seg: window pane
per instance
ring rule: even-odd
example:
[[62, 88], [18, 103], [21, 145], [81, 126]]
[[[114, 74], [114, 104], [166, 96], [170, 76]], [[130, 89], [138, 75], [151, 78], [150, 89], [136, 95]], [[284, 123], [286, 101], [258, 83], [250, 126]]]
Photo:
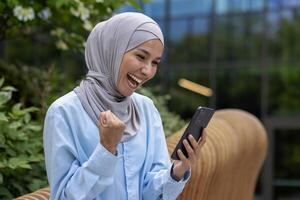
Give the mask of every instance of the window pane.
[[171, 36], [171, 40], [178, 40], [182, 38], [183, 36], [187, 34], [188, 21], [185, 19], [172, 19], [170, 23], [171, 24], [171, 28], [170, 32]]
[[196, 35], [207, 34], [209, 27], [209, 23], [207, 18], [198, 18], [194, 20], [193, 30], [193, 34]]
[[250, 0], [251, 5], [251, 9], [254, 10], [262, 10], [264, 5], [264, 1], [262, 0]]
[[172, 1], [171, 2], [171, 15], [173, 16], [192, 15], [207, 14], [210, 12], [211, 8], [211, 0], [174, 0]]
[[161, 2], [156, 2], [148, 3], [144, 5], [144, 12], [145, 14], [153, 17], [153, 16], [158, 17], [163, 17], [165, 13], [165, 4], [162, 0]]
[[267, 4], [269, 9], [276, 9], [280, 7], [280, 4], [281, 0], [268, 0]]
[[245, 25], [244, 21], [245, 21], [244, 17], [239, 15], [235, 15], [237, 16], [223, 16], [217, 17], [217, 23], [215, 37], [216, 35], [216, 43], [218, 47], [217, 50], [217, 58], [220, 60], [230, 60], [230, 61], [244, 58], [246, 54], [248, 56], [249, 54], [245, 52], [245, 37], [244, 39], [245, 31]]
[[217, 13], [222, 14], [222, 13], [235, 12], [247, 11], [251, 9], [252, 6], [251, 2], [253, 1], [249, 0], [217, 0], [216, 3], [216, 7]]
[[228, 2], [225, 0], [216, 0], [216, 13], [219, 14], [223, 14], [228, 12]]
[[300, 1], [298, 0], [281, 0], [283, 1], [283, 5], [286, 6], [299, 6], [300, 5]]
[[277, 31], [280, 26], [280, 19], [281, 17], [279, 12], [275, 11], [267, 13], [267, 20], [268, 28], [268, 32], [273, 33]]

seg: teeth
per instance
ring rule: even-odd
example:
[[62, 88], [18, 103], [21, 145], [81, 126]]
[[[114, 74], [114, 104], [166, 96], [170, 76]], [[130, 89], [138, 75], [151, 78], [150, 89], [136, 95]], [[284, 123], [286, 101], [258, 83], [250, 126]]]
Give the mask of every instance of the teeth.
[[139, 84], [143, 81], [137, 78], [137, 77], [132, 74], [128, 73], [129, 76], [133, 79]]

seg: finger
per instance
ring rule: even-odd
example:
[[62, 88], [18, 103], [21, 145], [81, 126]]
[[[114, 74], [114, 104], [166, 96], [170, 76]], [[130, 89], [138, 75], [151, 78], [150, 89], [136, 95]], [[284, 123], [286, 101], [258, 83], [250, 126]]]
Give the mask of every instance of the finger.
[[118, 125], [119, 129], [124, 130], [126, 127], [125, 122], [124, 124], [121, 120], [120, 123]]
[[203, 146], [206, 141], [206, 135], [202, 135], [200, 141], [198, 142], [199, 146]]
[[123, 121], [118, 118], [117, 116], [112, 113], [112, 118], [116, 126], [119, 127], [124, 125]]
[[206, 129], [203, 129], [202, 134], [202, 136], [206, 136], [207, 134], [207, 133]]
[[113, 121], [115, 125], [119, 127], [121, 123], [122, 124], [124, 123], [112, 112], [110, 112], [111, 117], [112, 121], [112, 123]]
[[188, 160], [180, 149], [177, 151], [177, 153], [180, 160], [181, 160], [184, 167], [187, 168], [191, 165], [189, 165], [189, 160]]
[[194, 149], [190, 146], [189, 142], [185, 139], [183, 142], [184, 146], [185, 146], [186, 150], [188, 153], [189, 158], [188, 159], [192, 162], [190, 163], [194, 163], [195, 159], [195, 154]]
[[111, 111], [109, 110], [108, 110], [104, 113], [106, 113], [106, 116], [107, 124], [111, 126], [112, 125], [114, 120], [112, 115], [113, 115]]
[[188, 138], [190, 142], [190, 144], [191, 144], [194, 151], [194, 158], [193, 163], [194, 163], [198, 156], [199, 150], [201, 147], [194, 137], [191, 135], [190, 134]]
[[188, 137], [188, 139], [191, 145], [194, 150], [198, 147], [198, 143], [194, 137], [192, 137], [194, 136], [190, 134]]
[[202, 134], [198, 142], [198, 144], [204, 143], [202, 142], [205, 141], [206, 135], [206, 131], [207, 130], [203, 129]]
[[201, 138], [198, 143], [197, 146], [197, 148], [195, 149], [195, 153], [197, 156], [200, 152], [200, 151], [205, 143], [206, 141], [206, 135], [202, 135], [204, 136], [201, 136]]
[[113, 112], [112, 112], [110, 111], [112, 118], [113, 119], [115, 120], [119, 118], [117, 117], [116, 116]]

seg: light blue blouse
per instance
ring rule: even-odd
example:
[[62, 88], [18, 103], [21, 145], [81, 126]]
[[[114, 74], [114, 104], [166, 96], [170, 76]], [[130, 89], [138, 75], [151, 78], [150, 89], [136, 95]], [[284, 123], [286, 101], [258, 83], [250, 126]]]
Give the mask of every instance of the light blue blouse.
[[132, 200], [143, 199], [147, 200], [162, 199], [175, 199], [181, 192], [191, 173], [187, 172], [182, 180], [178, 182], [172, 179], [170, 175], [171, 165], [160, 116], [151, 99], [136, 93], [133, 94], [133, 100], [138, 104], [138, 108], [141, 114], [141, 125], [138, 134], [128, 141], [119, 143], [118, 148], [118, 155], [113, 155], [100, 144], [99, 133], [99, 129], [92, 121], [82, 106], [80, 101], [76, 94], [72, 91], [55, 101], [48, 110], [46, 115], [44, 127], [44, 142], [45, 158], [47, 174], [51, 190], [51, 199], [66, 199], [70, 200], [93, 199], [121, 200], [126, 199]]

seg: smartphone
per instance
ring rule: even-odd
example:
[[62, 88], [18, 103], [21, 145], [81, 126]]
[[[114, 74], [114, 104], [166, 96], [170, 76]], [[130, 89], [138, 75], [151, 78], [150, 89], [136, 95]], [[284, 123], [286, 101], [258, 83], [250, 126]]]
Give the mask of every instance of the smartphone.
[[191, 120], [189, 124], [185, 130], [182, 136], [173, 152], [171, 156], [172, 159], [176, 160], [180, 160], [180, 158], [178, 156], [177, 151], [179, 148], [188, 159], [188, 154], [183, 143], [184, 138], [185, 140], [186, 138], [189, 143], [188, 137], [191, 133], [197, 142], [201, 138], [203, 129], [206, 127], [212, 117], [214, 113], [214, 109], [205, 107], [198, 107]]

